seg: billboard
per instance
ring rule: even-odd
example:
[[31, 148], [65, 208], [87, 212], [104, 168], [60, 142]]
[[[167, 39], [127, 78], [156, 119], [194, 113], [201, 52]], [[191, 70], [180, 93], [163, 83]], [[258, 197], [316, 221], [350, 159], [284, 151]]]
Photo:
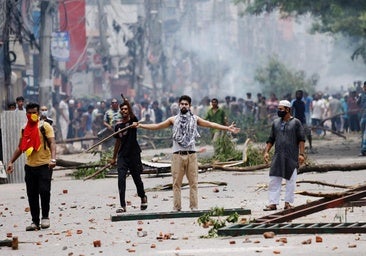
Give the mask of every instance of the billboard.
[[53, 32], [52, 34], [51, 47], [51, 53], [53, 58], [58, 61], [62, 61], [66, 62], [69, 61], [70, 53], [70, 48], [69, 33], [67, 32]]

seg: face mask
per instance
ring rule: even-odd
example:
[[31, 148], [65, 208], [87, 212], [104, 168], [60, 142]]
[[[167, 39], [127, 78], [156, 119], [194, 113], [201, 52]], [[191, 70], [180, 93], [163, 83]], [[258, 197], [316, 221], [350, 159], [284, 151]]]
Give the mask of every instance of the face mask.
[[28, 114], [26, 115], [28, 120], [28, 121], [33, 122], [37, 122], [38, 120], [38, 114]]
[[278, 110], [277, 115], [278, 113], [278, 116], [282, 118], [285, 117], [285, 116], [287, 112], [285, 111]]
[[47, 116], [48, 111], [41, 111], [41, 116]]

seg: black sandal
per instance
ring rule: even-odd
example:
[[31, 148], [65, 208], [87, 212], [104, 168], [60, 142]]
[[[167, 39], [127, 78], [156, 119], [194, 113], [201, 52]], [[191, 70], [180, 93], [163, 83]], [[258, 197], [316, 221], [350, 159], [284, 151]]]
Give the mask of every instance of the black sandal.
[[285, 203], [284, 210], [292, 209], [293, 207], [291, 204], [287, 203]]
[[126, 212], [126, 211], [125, 207], [120, 207], [122, 208], [118, 208], [116, 211], [116, 213], [122, 213]]
[[265, 211], [272, 211], [277, 210], [277, 209], [276, 205], [272, 204], [270, 205], [264, 206], [266, 207], [262, 210]]

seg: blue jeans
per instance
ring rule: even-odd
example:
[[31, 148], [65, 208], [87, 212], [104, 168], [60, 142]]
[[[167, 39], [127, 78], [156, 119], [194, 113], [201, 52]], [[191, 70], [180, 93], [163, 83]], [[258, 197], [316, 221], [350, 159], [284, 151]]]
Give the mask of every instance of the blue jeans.
[[366, 121], [366, 117], [362, 117], [360, 121], [360, 126], [362, 134], [361, 145], [361, 150], [360, 150], [362, 154], [366, 153], [366, 142], [365, 133]]

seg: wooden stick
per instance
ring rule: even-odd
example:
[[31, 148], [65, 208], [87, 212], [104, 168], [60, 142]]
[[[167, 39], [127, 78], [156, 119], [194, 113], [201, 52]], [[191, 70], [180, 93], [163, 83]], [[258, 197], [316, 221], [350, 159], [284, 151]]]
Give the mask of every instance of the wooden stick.
[[329, 186], [339, 188], [345, 188], [350, 189], [354, 188], [353, 186], [349, 186], [343, 185], [333, 184], [320, 181], [305, 180], [301, 180], [296, 182], [297, 184], [302, 183], [319, 184], [317, 185]]
[[316, 197], [331, 198], [338, 198], [344, 196], [345, 196], [351, 193], [351, 192], [348, 191], [344, 192], [325, 193], [321, 192], [316, 192], [302, 191], [298, 191], [294, 194], [300, 195]]
[[111, 167], [111, 164], [108, 164], [106, 165], [99, 170], [92, 174], [84, 178], [83, 181], [90, 179], [94, 177], [102, 172], [108, 168]]
[[89, 152], [92, 149], [100, 145], [106, 141], [111, 138], [115, 135], [124, 131], [131, 127], [133, 125], [131, 125], [124, 127], [124, 128], [117, 131], [113, 133], [96, 143], [86, 150], [85, 151], [85, 152]]

